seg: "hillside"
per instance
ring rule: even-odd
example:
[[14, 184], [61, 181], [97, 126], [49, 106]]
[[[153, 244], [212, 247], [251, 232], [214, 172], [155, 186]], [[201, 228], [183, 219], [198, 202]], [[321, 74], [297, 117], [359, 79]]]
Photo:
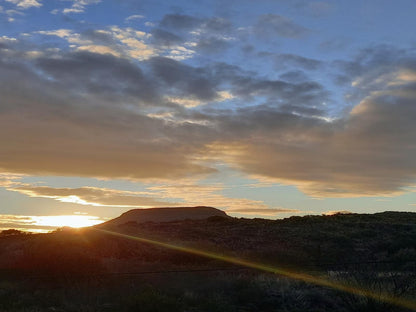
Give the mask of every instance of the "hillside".
[[[147, 210], [132, 210], [103, 225], [79, 230], [64, 229], [48, 234], [0, 236], [0, 271], [3, 280], [10, 280], [9, 284], [0, 285], [0, 311], [43, 311], [41, 305], [45, 297], [55, 298], [54, 308], [59, 308], [63, 311], [85, 311], [81, 308], [88, 303], [91, 311], [107, 311], [102, 307], [109, 306], [108, 311], [236, 311], [275, 311], [276, 307], [290, 311], [409, 311], [382, 301], [346, 294], [335, 290], [240, 266], [220, 260], [229, 257], [248, 260], [267, 266], [322, 276], [375, 291], [408, 298], [416, 298], [416, 213], [387, 212], [376, 214], [359, 214], [295, 217], [279, 220], [232, 218], [214, 208], [201, 207], [197, 208], [168, 208]], [[156, 241], [169, 245], [200, 250], [220, 257], [215, 259], [155, 245], [132, 237]], [[100, 230], [104, 229], [127, 235], [121, 238]], [[44, 291], [33, 292], [33, 287], [38, 290], [41, 284]], [[15, 302], [23, 302], [23, 307], [17, 308]], [[209, 216], [201, 219], [206, 212]], [[66, 289], [64, 294], [58, 289]]]
[[106, 227], [104, 228], [115, 227], [127, 223], [135, 223], [137, 224], [147, 222], [167, 222], [185, 220], [195, 220], [206, 219], [214, 216], [227, 217], [226, 213], [218, 209], [204, 206], [197, 206], [195, 207], [167, 207], [163, 208], [141, 209], [136, 209], [130, 210], [116, 218], [99, 225], [98, 227]]

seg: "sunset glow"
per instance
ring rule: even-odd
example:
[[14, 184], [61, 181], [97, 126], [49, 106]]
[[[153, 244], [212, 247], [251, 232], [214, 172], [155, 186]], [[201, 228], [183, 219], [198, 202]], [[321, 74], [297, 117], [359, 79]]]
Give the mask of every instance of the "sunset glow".
[[0, 279], [9, 278], [0, 289], [0, 311], [81, 310], [111, 310], [228, 311], [385, 311], [394, 306], [416, 311], [416, 196], [416, 0], [254, 0], [58, 0], [0, 0]]
[[30, 232], [41, 233], [49, 232], [55, 230], [60, 227], [69, 227], [76, 228], [92, 226], [104, 222], [100, 217], [80, 214], [75, 214], [71, 215], [61, 215], [39, 216], [26, 216], [4, 215], [0, 215], [0, 231], [12, 228], [19, 230]]
[[[416, 111], [415, 69], [416, 51], [414, 37], [416, 1], [385, 1], [274, 1], [193, 1], [140, 1], [49, 1], [0, 0], [0, 183], [1, 213], [11, 215], [70, 215], [74, 211], [110, 219], [129, 209], [203, 205], [216, 207], [238, 217], [280, 218], [343, 211], [372, 213], [386, 211], [415, 211], [416, 153], [414, 148]], [[40, 223], [83, 225], [95, 223], [94, 219], [54, 218]]]
[[104, 221], [99, 219], [100, 218], [95, 216], [81, 215], [63, 215], [59, 216], [46, 216], [32, 217], [33, 222], [34, 220], [34, 225], [42, 226], [61, 227], [67, 226], [70, 227], [77, 228], [91, 226], [102, 223]]

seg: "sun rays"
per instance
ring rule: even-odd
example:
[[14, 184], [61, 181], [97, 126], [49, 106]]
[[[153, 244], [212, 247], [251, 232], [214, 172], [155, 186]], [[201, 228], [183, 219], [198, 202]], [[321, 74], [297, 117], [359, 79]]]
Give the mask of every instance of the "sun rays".
[[150, 244], [161, 247], [194, 255], [221, 261], [228, 263], [246, 267], [287, 277], [291, 279], [298, 280], [317, 285], [330, 288], [355, 295], [362, 296], [381, 301], [415, 311], [416, 311], [416, 302], [392, 296], [386, 293], [377, 293], [367, 289], [363, 288], [358, 285], [354, 286], [344, 284], [333, 281], [321, 276], [312, 275], [307, 273], [297, 272], [269, 265], [238, 258], [222, 254], [218, 254], [194, 248], [187, 247], [168, 243], [151, 239], [144, 238], [101, 229], [95, 229], [98, 231], [105, 234]]

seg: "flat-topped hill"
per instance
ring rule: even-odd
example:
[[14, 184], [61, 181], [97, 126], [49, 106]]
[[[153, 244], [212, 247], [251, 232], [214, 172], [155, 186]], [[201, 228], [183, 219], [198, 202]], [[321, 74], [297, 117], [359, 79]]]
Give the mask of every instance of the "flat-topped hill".
[[212, 207], [200, 206], [194, 207], [169, 207], [159, 208], [139, 209], [135, 209], [125, 212], [121, 216], [99, 225], [99, 227], [106, 226], [116, 226], [128, 223], [161, 222], [165, 222], [185, 220], [200, 220], [215, 216], [228, 217], [228, 215], [223, 211]]
[[[87, 305], [91, 311], [225, 311], [314, 311], [327, 312], [378, 311], [401, 312], [410, 311], [375, 299], [385, 298], [386, 294], [401, 294], [397, 302], [416, 299], [416, 213], [402, 212], [389, 212], [373, 214], [339, 214], [328, 216], [298, 216], [280, 220], [255, 219], [224, 217], [225, 213], [210, 207], [145, 209], [132, 210], [107, 223], [108, 227], [93, 227], [81, 229], [63, 229], [47, 234], [26, 234], [11, 230], [0, 234], [0, 311], [84, 311]], [[230, 259], [235, 259], [237, 263], [258, 263], [257, 267], [268, 269], [274, 267], [279, 271], [295, 276], [327, 277], [332, 285], [360, 287], [374, 293], [374, 298], [342, 293], [329, 287], [321, 287], [297, 280], [287, 280], [283, 276], [229, 264]]]

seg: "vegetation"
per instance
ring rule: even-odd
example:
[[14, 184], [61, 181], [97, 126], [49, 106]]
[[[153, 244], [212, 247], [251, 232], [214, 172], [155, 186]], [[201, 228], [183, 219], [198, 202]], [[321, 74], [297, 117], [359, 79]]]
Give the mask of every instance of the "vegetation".
[[20, 230], [14, 229], [10, 229], [6, 230], [3, 230], [0, 232], [0, 236], [15, 235], [19, 235], [30, 234], [28, 233]]
[[167, 222], [130, 222], [105, 229], [126, 234], [209, 251], [213, 253], [245, 259], [280, 268], [324, 277], [338, 283], [367, 289], [381, 296], [372, 298], [355, 295], [270, 273], [263, 272], [123, 238], [104, 234], [93, 229], [76, 230], [64, 228], [49, 234], [16, 235], [12, 232], [0, 235], [0, 311], [263, 311], [408, 311], [404, 308], [387, 302], [382, 297], [384, 293], [405, 299], [416, 298], [416, 214], [387, 212], [373, 215], [359, 214], [295, 217], [282, 220], [240, 219], [217, 216], [202, 220], [190, 220]]

